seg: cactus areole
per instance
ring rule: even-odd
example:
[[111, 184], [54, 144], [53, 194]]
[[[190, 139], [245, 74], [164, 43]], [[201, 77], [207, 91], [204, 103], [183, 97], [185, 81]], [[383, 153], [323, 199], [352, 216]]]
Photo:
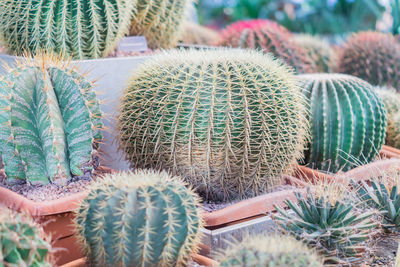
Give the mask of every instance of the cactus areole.
[[73, 176], [80, 176], [93, 169], [93, 158], [96, 153], [97, 142], [102, 138], [100, 131], [102, 127], [101, 114], [92, 83], [88, 81], [81, 75], [69, 68], [68, 64], [46, 55], [41, 55], [32, 60], [27, 59], [18, 63], [16, 68], [10, 70], [5, 76], [0, 78], [0, 154], [3, 171], [10, 182], [16, 179], [23, 179], [29, 184], [47, 184], [51, 182], [58, 184], [64, 184]]

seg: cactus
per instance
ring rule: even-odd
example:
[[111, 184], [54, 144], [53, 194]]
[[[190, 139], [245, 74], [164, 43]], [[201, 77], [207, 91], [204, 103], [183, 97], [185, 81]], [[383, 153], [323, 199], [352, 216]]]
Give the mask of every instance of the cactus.
[[33, 221], [29, 216], [13, 212], [5, 207], [0, 207], [0, 266], [16, 266], [39, 267], [52, 267], [52, 260], [49, 253], [52, 251], [51, 245], [45, 236], [43, 230], [37, 225]]
[[387, 122], [386, 137], [385, 144], [393, 147], [400, 148], [400, 94], [393, 89], [389, 88], [380, 88], [375, 92], [380, 96], [384, 103], [387, 116]]
[[307, 53], [314, 63], [316, 67], [315, 71], [317, 72], [326, 73], [331, 72], [333, 67], [336, 65], [336, 56], [335, 52], [332, 48], [329, 43], [315, 36], [303, 34], [298, 34], [293, 37], [294, 42], [299, 46], [301, 46]]
[[207, 45], [214, 45], [218, 43], [220, 38], [220, 34], [216, 31], [214, 30], [192, 22], [188, 22], [185, 24], [185, 28], [183, 36], [181, 39], [183, 44]]
[[17, 66], [0, 79], [0, 153], [3, 171], [10, 182], [16, 179], [23, 179], [29, 184], [47, 184], [51, 182], [63, 185], [72, 175], [81, 176], [84, 172], [92, 170], [92, 160], [96, 153], [96, 144], [101, 138], [100, 130], [102, 126], [100, 108], [92, 89], [93, 85], [60, 59], [51, 55], [37, 55], [33, 60], [25, 59], [18, 62]]
[[360, 261], [366, 249], [364, 242], [368, 240], [374, 228], [378, 225], [370, 220], [374, 212], [366, 212], [359, 214], [354, 206], [354, 203], [349, 199], [344, 185], [336, 183], [329, 184], [321, 183], [307, 189], [305, 197], [300, 193], [295, 193], [298, 204], [290, 200], [286, 200], [285, 203], [289, 208], [288, 212], [280, 207], [276, 207], [278, 213], [274, 216], [274, 220], [278, 223], [283, 230], [293, 235], [297, 238], [304, 241], [325, 254], [327, 263], [355, 263]]
[[133, 76], [122, 100], [118, 126], [120, 146], [125, 152], [133, 167], [146, 168], [166, 169], [181, 176], [189, 183], [193, 185], [204, 198], [214, 201], [245, 198], [266, 192], [283, 181], [282, 174], [290, 173], [297, 159], [302, 157], [308, 126], [305, 115], [306, 111], [304, 96], [300, 92], [295, 79], [291, 72], [279, 62], [269, 56], [257, 51], [234, 49], [218, 49], [214, 50], [167, 51], [146, 62]]
[[395, 87], [398, 91], [400, 87], [400, 44], [396, 42], [395, 38], [390, 34], [375, 32], [361, 32], [352, 36], [344, 45], [339, 54], [338, 63], [339, 64], [338, 69], [340, 72], [356, 76], [365, 80], [374, 85]]
[[191, 0], [156, 0], [152, 1], [144, 0], [136, 0], [130, 31], [130, 35], [142, 35], [147, 38], [148, 46], [153, 49], [163, 48], [165, 49], [175, 47], [182, 36], [184, 28], [182, 27], [187, 16], [188, 11], [194, 2]]
[[0, 29], [4, 43], [10, 52], [20, 55], [27, 51], [34, 54], [43, 50], [51, 50], [57, 53], [61, 52], [77, 59], [105, 57], [115, 49], [117, 42], [129, 31], [134, 1], [121, 0], [109, 1], [105, 0], [89, 1], [85, 0], [45, 1], [34, 0], [30, 1], [10, 0], [0, 1]]
[[336, 172], [342, 169], [345, 171], [354, 167], [360, 164], [369, 162], [377, 156], [385, 140], [386, 118], [386, 113], [382, 102], [375, 92], [373, 87], [365, 81], [348, 75], [340, 74], [310, 74], [308, 75], [299, 75], [302, 90], [309, 101], [310, 113], [310, 120], [312, 136], [308, 151], [306, 151], [306, 162], [310, 164], [314, 168], [332, 172]]
[[242, 266], [255, 267], [259, 266], [272, 267], [285, 267], [289, 266], [294, 267], [323, 267], [322, 259], [311, 249], [302, 243], [288, 236], [279, 236], [267, 236], [247, 237], [242, 242], [233, 245], [225, 251], [218, 261], [220, 267], [227, 266]]
[[88, 196], [82, 203], [78, 211], [75, 224], [89, 260], [95, 266], [113, 266], [117, 267], [132, 266], [185, 266], [191, 253], [196, 251], [202, 235], [199, 230], [202, 225], [198, 196], [177, 177], [173, 177], [165, 172], [158, 173], [154, 171], [139, 170], [134, 172], [111, 174], [94, 183], [89, 192]]
[[317, 72], [316, 66], [313, 64], [312, 60], [308, 55], [306, 50], [296, 44], [292, 39], [292, 34], [287, 29], [272, 21], [271, 20], [259, 20], [241, 21], [229, 25], [221, 34], [221, 40], [219, 44], [221, 46], [244, 48], [261, 49], [265, 52], [271, 53], [275, 56], [294, 68], [297, 73], [308, 73]]

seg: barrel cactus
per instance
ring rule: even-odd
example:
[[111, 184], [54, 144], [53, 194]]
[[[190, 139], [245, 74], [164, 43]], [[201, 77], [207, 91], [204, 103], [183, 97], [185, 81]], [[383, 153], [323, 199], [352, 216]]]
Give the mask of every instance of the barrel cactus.
[[79, 237], [83, 244], [89, 260], [95, 266], [111, 266], [115, 267], [134, 266], [185, 266], [191, 253], [196, 251], [202, 235], [199, 230], [202, 225], [198, 196], [177, 177], [173, 177], [165, 172], [157, 172], [149, 170], [139, 170], [132, 173], [128, 172], [124, 173], [110, 174], [93, 184], [86, 199], [81, 203], [75, 222]]
[[136, 0], [131, 24], [130, 33], [132, 35], [142, 35], [147, 38], [148, 46], [153, 49], [175, 47], [182, 36], [184, 28], [183, 25], [187, 16], [188, 11], [193, 4], [193, 0]]
[[101, 114], [95, 94], [92, 89], [93, 84], [58, 58], [47, 55], [39, 55], [34, 59], [22, 60], [4, 76], [0, 78], [0, 153], [2, 170], [10, 182], [16, 179], [23, 179], [29, 184], [46, 184], [50, 182], [62, 185], [73, 175], [80, 176], [93, 169], [93, 160], [96, 155], [97, 144], [102, 137], [100, 131], [102, 127]]
[[165, 52], [148, 61], [134, 74], [122, 100], [121, 111], [119, 118], [119, 136], [120, 144], [133, 166], [144, 168], [166, 169], [181, 176], [194, 186], [203, 197], [215, 201], [250, 197], [267, 191], [282, 182], [281, 175], [292, 171], [292, 166], [302, 155], [308, 128], [305, 115], [306, 111], [305, 100], [297, 85], [296, 80], [290, 71], [278, 61], [260, 52], [248, 50], [217, 49], [212, 51], [200, 50], [174, 50]]
[[91, 1], [84, 0], [46, 1], [34, 0], [30, 1], [10, 0], [0, 1], [0, 31], [5, 44], [9, 51], [19, 55], [25, 52], [36, 53], [43, 50], [52, 50], [57, 53], [61, 52], [78, 59], [89, 58], [97, 58], [106, 56], [115, 49], [117, 42], [129, 31], [134, 1], [122, 0], [109, 1], [105, 0]]
[[361, 32], [354, 35], [344, 44], [343, 48], [340, 49], [338, 61], [338, 70], [340, 72], [356, 76], [365, 80], [374, 85], [384, 86], [385, 85], [393, 87], [399, 90], [400, 86], [400, 45], [391, 34], [376, 32]]
[[257, 19], [259, 20], [241, 21], [229, 25], [221, 34], [221, 40], [219, 44], [221, 46], [240, 48], [245, 48], [260, 49], [266, 52], [271, 53], [278, 58], [282, 59], [287, 64], [295, 68], [296, 72], [301, 73], [308, 73], [317, 72], [316, 67], [305, 49], [295, 43], [292, 39], [292, 34], [284, 27], [272, 21]]
[[386, 130], [386, 113], [384, 105], [370, 84], [358, 78], [343, 74], [310, 74], [298, 76], [302, 89], [308, 100], [310, 109], [311, 139], [309, 149], [306, 153], [306, 161], [314, 168], [332, 172], [342, 170], [346, 171], [360, 164], [369, 162], [377, 156], [384, 142]]
[[198, 24], [190, 22], [185, 23], [183, 38], [182, 36], [181, 41], [184, 44], [207, 45], [215, 45], [219, 42], [220, 36], [218, 32], [214, 30]]
[[52, 249], [48, 239], [44, 234], [43, 230], [37, 225], [33, 221], [29, 216], [13, 212], [5, 207], [0, 207], [0, 266], [13, 266], [42, 267], [49, 267], [54, 266], [50, 254]]
[[387, 131], [385, 143], [386, 144], [393, 147], [400, 148], [400, 94], [391, 88], [380, 88], [375, 92], [380, 96], [384, 103], [387, 115]]

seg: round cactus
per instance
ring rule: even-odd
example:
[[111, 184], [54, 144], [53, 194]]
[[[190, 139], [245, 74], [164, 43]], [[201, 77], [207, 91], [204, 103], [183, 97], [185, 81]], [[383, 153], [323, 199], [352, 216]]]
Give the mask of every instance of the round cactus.
[[13, 212], [5, 207], [0, 207], [0, 266], [13, 266], [42, 267], [48, 267], [55, 266], [51, 264], [52, 260], [49, 253], [50, 253], [52, 249], [50, 244], [44, 234], [43, 230], [37, 225], [33, 221], [29, 216]]
[[380, 96], [384, 103], [387, 115], [387, 127], [385, 144], [393, 147], [400, 148], [400, 94], [393, 89], [389, 88], [381, 88], [375, 91]]
[[323, 265], [322, 259], [318, 256], [316, 252], [309, 248], [301, 242], [287, 236], [266, 236], [262, 237], [258, 236], [258, 237], [247, 238], [240, 243], [235, 244], [225, 251], [218, 261], [220, 262], [220, 267], [227, 266], [240, 266], [255, 267], [259, 266], [272, 267], [285, 267], [289, 266], [296, 267], [322, 267]]
[[292, 165], [302, 156], [308, 127], [306, 120], [305, 100], [298, 87], [295, 78], [289, 70], [268, 55], [256, 51], [235, 49], [217, 49], [212, 51], [198, 50], [190, 50], [186, 51], [172, 50], [156, 56], [144, 64], [135, 73], [123, 97], [119, 119], [119, 143], [134, 167], [145, 168], [167, 169], [181, 176], [198, 189], [199, 193], [207, 199], [211, 199], [215, 201], [250, 197], [266, 192], [283, 181], [281, 175], [292, 171]]
[[220, 38], [220, 34], [216, 31], [195, 23], [189, 22], [185, 23], [185, 28], [183, 36], [181, 40], [183, 44], [207, 45], [214, 45], [218, 43]]
[[110, 174], [95, 183], [90, 190], [88, 197], [84, 200], [79, 208], [75, 224], [89, 260], [95, 266], [112, 266], [116, 267], [135, 266], [185, 266], [191, 253], [196, 251], [202, 235], [199, 230], [202, 225], [198, 196], [177, 177], [173, 177], [164, 172], [146, 171], [140, 170], [133, 173], [126, 173]]
[[332, 48], [329, 43], [315, 36], [303, 34], [299, 34], [294, 36], [294, 41], [297, 45], [302, 47], [307, 53], [309, 57], [314, 63], [316, 67], [315, 71], [317, 72], [326, 73], [331, 72], [333, 66], [335, 66], [335, 52]]
[[5, 44], [8, 50], [18, 55], [29, 52], [34, 54], [38, 52], [52, 50], [57, 53], [61, 52], [78, 59], [89, 58], [97, 58], [106, 56], [115, 49], [117, 43], [129, 30], [134, 1], [121, 0], [109, 1], [105, 0], [91, 1], [83, 0], [47, 1], [33, 0], [29, 1], [11, 0], [0, 1], [0, 30]]
[[240, 48], [245, 48], [260, 49], [266, 52], [271, 53], [278, 58], [282, 59], [287, 64], [295, 68], [296, 72], [301, 73], [308, 73], [317, 72], [316, 66], [314, 65], [312, 60], [308, 55], [306, 50], [296, 44], [292, 39], [292, 34], [284, 27], [272, 21], [257, 19], [259, 20], [241, 21], [229, 25], [221, 34], [221, 40], [219, 44], [221, 46]]
[[314, 168], [332, 172], [336, 172], [342, 169], [345, 171], [362, 163], [366, 163], [374, 159], [378, 154], [384, 142], [386, 129], [386, 113], [383, 103], [375, 92], [374, 87], [368, 83], [358, 78], [343, 74], [310, 74], [298, 76], [304, 93], [309, 101], [311, 131], [312, 135], [309, 149], [306, 153], [306, 161]]
[[29, 184], [47, 184], [51, 182], [64, 185], [71, 175], [80, 176], [93, 169], [93, 160], [96, 154], [97, 144], [102, 137], [101, 131], [102, 125], [100, 107], [93, 90], [93, 84], [60, 59], [49, 55], [39, 55], [32, 60], [28, 59], [20, 61], [14, 69], [10, 69], [7, 75], [0, 79], [0, 155], [2, 170], [10, 182], [16, 179], [23, 179]]
[[148, 46], [153, 49], [175, 47], [182, 36], [184, 28], [182, 27], [187, 16], [187, 12], [193, 4], [193, 0], [136, 0], [130, 32], [131, 35], [144, 35], [147, 39]]
[[340, 49], [338, 61], [339, 66], [338, 67], [339, 72], [356, 76], [367, 81], [373, 85], [390, 86], [399, 89], [400, 87], [400, 44], [396, 42], [395, 38], [390, 34], [375, 32], [362, 32], [352, 36], [344, 45], [342, 49]]

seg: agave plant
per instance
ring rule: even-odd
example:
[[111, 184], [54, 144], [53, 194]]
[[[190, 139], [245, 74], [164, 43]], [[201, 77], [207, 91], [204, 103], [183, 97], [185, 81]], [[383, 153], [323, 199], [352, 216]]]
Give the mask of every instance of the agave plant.
[[308, 188], [305, 198], [302, 193], [296, 193], [296, 197], [298, 204], [290, 200], [284, 201], [290, 210], [286, 211], [280, 207], [276, 207], [278, 214], [273, 217], [283, 230], [293, 235], [297, 238], [303, 240], [310, 245], [315, 247], [325, 254], [328, 262], [343, 263], [350, 263], [359, 262], [366, 249], [363, 242], [368, 240], [372, 229], [376, 227], [376, 223], [371, 221], [370, 218], [374, 213], [368, 212], [359, 215], [352, 202], [347, 199], [343, 195], [342, 189], [337, 185], [320, 185], [314, 188]]

